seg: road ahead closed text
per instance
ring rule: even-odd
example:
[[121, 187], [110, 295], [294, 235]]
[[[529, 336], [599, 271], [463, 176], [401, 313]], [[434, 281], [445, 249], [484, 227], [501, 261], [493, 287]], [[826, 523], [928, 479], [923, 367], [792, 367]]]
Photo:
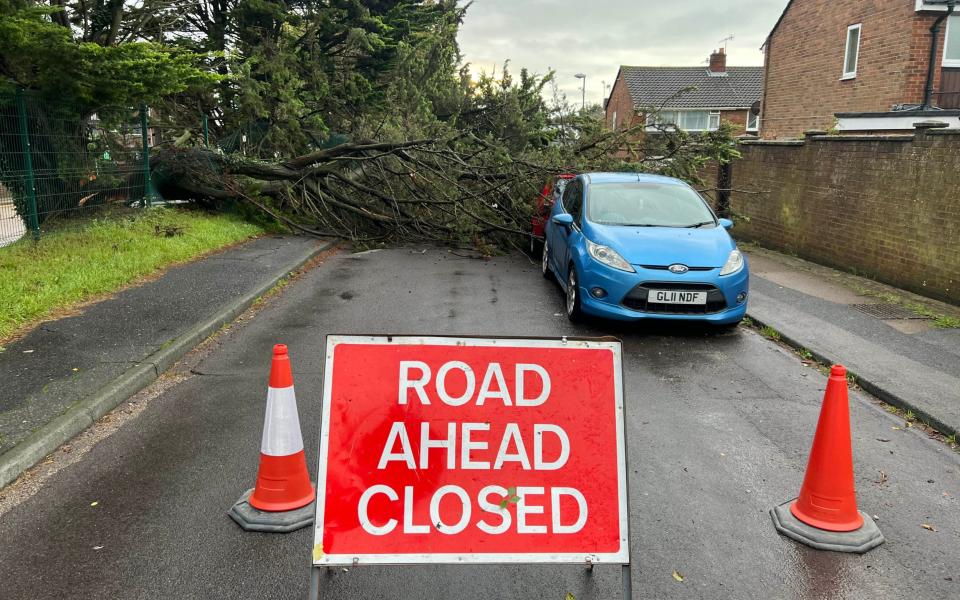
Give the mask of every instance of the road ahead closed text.
[[321, 438], [321, 503], [318, 507], [317, 542], [323, 546], [318, 564], [351, 563], [355, 557], [364, 562], [410, 562], [449, 561], [435, 555], [456, 555], [462, 561], [616, 561], [625, 550], [626, 528], [622, 481], [622, 409], [618, 408], [619, 345], [611, 342], [545, 342], [517, 340], [466, 340], [466, 345], [447, 338], [394, 338], [384, 343], [350, 343], [371, 338], [340, 338], [329, 345], [324, 409], [326, 421]]

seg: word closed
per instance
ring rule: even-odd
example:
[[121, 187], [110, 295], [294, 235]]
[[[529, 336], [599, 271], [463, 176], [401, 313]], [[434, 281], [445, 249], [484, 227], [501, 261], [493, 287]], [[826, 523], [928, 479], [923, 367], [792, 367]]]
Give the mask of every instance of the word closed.
[[315, 564], [454, 562], [627, 562], [627, 516], [619, 342], [418, 337], [364, 337], [330, 336], [327, 343], [316, 526]]

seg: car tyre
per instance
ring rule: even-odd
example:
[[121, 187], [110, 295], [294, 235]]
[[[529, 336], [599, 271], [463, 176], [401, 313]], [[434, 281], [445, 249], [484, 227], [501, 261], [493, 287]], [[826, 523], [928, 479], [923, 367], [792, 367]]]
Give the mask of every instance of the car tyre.
[[568, 319], [574, 323], [582, 322], [584, 315], [582, 311], [579, 289], [579, 281], [575, 266], [572, 263], [569, 267], [568, 272], [565, 307]]
[[544, 240], [542, 253], [541, 260], [541, 269], [543, 277], [548, 280], [552, 279], [552, 275], [549, 264], [549, 248], [548, 243]]

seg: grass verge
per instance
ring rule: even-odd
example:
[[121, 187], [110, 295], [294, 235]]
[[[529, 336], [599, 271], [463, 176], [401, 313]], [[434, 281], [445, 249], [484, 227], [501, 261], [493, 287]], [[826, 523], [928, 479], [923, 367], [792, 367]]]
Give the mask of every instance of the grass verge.
[[191, 259], [262, 233], [261, 228], [232, 215], [212, 215], [182, 208], [159, 207], [116, 212], [104, 217], [72, 223], [44, 234], [39, 242], [25, 239], [0, 250], [0, 332], [0, 342], [38, 321], [101, 295], [113, 292], [164, 267]]

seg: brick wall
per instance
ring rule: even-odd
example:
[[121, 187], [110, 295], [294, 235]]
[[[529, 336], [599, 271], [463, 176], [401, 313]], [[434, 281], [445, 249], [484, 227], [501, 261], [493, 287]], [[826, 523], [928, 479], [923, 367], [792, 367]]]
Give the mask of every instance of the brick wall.
[[[930, 40], [929, 28], [936, 16], [928, 13], [916, 14], [914, 2], [906, 0], [859, 0], [855, 2], [838, 2], [834, 0], [795, 0], [766, 44], [765, 67], [765, 87], [762, 112], [761, 135], [764, 139], [800, 137], [805, 130], [832, 128], [835, 112], [872, 112], [887, 111], [895, 104], [922, 102]], [[862, 22], [858, 67], [855, 79], [841, 80], [847, 31], [847, 26]]]
[[756, 194], [733, 191], [730, 205], [739, 219], [734, 235], [772, 248], [790, 252], [814, 261], [863, 274], [918, 293], [960, 305], [960, 195], [960, 129], [916, 130], [916, 135], [882, 136], [814, 136], [802, 141], [745, 141], [739, 146], [743, 157], [733, 164], [732, 187], [736, 190], [760, 191]]
[[631, 97], [622, 73], [621, 71], [617, 77], [611, 90], [611, 94], [606, 109], [606, 114], [605, 118], [607, 126], [613, 128], [613, 119], [614, 113], [616, 113], [617, 123], [617, 129], [628, 128], [640, 123], [639, 118], [634, 109], [633, 101]]

